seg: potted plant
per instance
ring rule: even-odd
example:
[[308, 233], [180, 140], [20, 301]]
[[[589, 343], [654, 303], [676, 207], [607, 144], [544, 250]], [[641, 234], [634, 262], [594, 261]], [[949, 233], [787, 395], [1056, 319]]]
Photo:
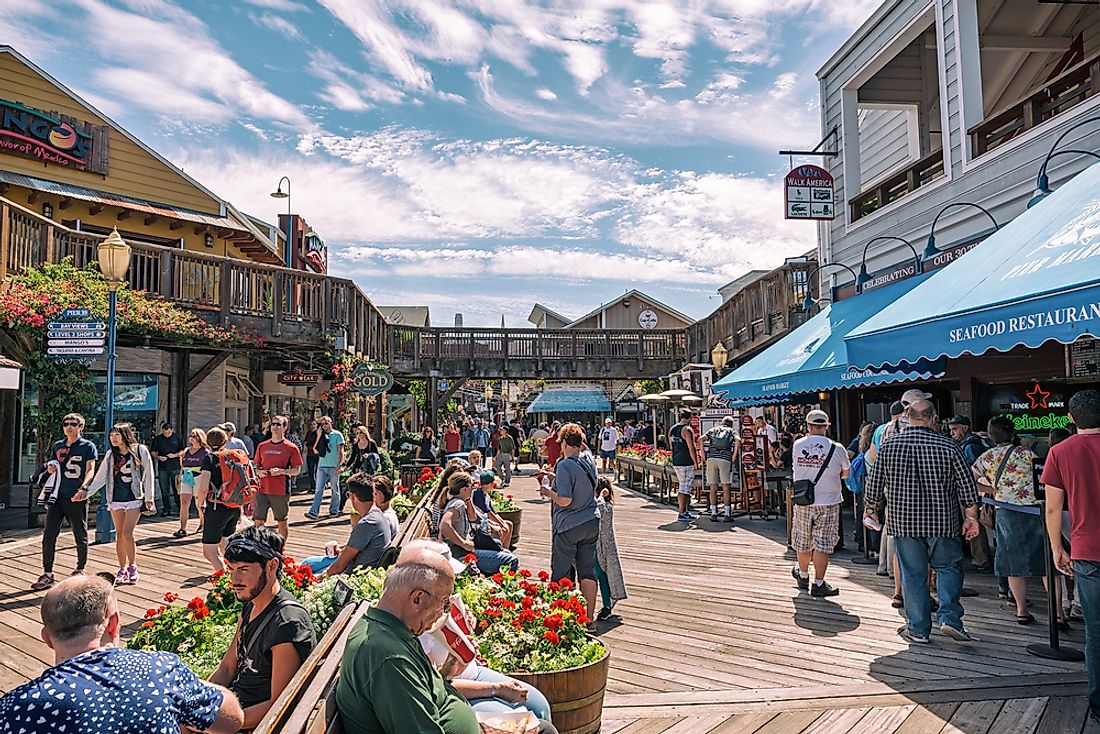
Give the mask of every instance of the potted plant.
[[515, 548], [520, 538], [520, 531], [523, 511], [516, 502], [513, 495], [504, 493], [495, 487], [489, 493], [493, 508], [502, 518], [512, 523], [511, 547]]

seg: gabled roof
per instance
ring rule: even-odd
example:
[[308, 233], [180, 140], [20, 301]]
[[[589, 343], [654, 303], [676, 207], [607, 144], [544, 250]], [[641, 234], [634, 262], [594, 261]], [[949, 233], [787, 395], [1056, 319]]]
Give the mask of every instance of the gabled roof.
[[542, 315], [545, 314], [560, 321], [564, 324], [569, 324], [571, 319], [553, 310], [538, 303], [535, 303], [531, 312], [528, 318], [529, 322], [538, 325], [542, 320]]
[[728, 298], [757, 280], [771, 272], [767, 270], [751, 270], [738, 278], [718, 288], [718, 292], [722, 295], [724, 300]]
[[430, 314], [428, 306], [389, 306], [379, 305], [378, 309], [387, 323], [395, 325], [415, 327], [430, 327]]
[[567, 324], [564, 328], [570, 328], [629, 298], [638, 298], [652, 305], [657, 307], [689, 324], [694, 323], [694, 319], [661, 302], [654, 298], [635, 289], [632, 289], [613, 300], [602, 305], [585, 315]]

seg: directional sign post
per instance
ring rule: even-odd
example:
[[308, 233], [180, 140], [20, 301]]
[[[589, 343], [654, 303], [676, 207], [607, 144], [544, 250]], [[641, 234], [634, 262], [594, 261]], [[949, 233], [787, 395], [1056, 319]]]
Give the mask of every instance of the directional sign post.
[[106, 347], [107, 323], [94, 321], [91, 312], [87, 309], [68, 309], [62, 313], [59, 320], [47, 323], [46, 356], [51, 359], [77, 359], [90, 360], [104, 355]]

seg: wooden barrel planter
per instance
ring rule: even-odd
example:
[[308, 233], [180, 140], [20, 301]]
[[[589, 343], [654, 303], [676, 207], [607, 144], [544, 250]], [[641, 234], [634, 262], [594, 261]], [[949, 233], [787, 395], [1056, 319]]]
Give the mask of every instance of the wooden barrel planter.
[[604, 697], [609, 667], [610, 653], [605, 645], [605, 654], [598, 660], [579, 667], [558, 671], [534, 673], [508, 673], [513, 677], [537, 688], [545, 695], [550, 704], [553, 723], [561, 734], [593, 734], [600, 730]]
[[511, 541], [511, 547], [513, 548], [517, 545], [520, 538], [520, 530], [523, 510], [521, 508], [515, 510], [497, 513], [501, 518], [512, 523], [513, 531]]

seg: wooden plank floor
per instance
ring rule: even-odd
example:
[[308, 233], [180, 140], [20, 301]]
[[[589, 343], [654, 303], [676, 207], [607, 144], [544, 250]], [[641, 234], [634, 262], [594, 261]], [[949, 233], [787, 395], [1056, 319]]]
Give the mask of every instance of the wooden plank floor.
[[[981, 640], [967, 646], [939, 637], [929, 646], [909, 648], [895, 633], [903, 619], [889, 604], [892, 582], [874, 575], [874, 568], [850, 564], [851, 554], [839, 554], [828, 575], [843, 593], [826, 601], [799, 594], [789, 574], [792, 560], [785, 547], [783, 522], [739, 519], [733, 526], [701, 520], [691, 526], [676, 522], [673, 509], [623, 490], [616, 511], [616, 527], [630, 598], [616, 607], [619, 623], [602, 625], [600, 634], [613, 650], [603, 731], [636, 734], [900, 733], [985, 734], [989, 732], [1100, 734], [1100, 729], [1086, 724], [1084, 665], [1047, 661], [1026, 654], [1025, 644], [1045, 639], [1045, 626], [1017, 626], [1011, 610], [997, 600], [992, 576], [969, 576], [966, 583], [980, 595], [964, 599], [967, 625]], [[5, 691], [40, 672], [53, 658], [38, 637], [40, 594], [28, 590], [40, 571], [40, 533], [29, 533], [0, 544], [0, 689]], [[140, 585], [120, 588], [120, 609], [131, 630], [139, 624], [146, 609], [159, 604], [166, 590], [199, 595], [208, 589], [197, 535], [179, 541], [170, 537], [176, 523], [145, 520], [138, 528], [139, 559], [144, 575]], [[549, 510], [530, 477], [518, 477], [511, 487], [525, 511], [518, 553], [524, 566], [537, 570], [549, 566]], [[346, 521], [309, 522], [302, 517], [309, 498], [294, 497], [289, 552], [298, 558], [316, 552], [329, 540], [345, 541]], [[115, 569], [113, 546], [92, 546], [90, 572]], [[56, 568], [62, 574], [74, 564], [71, 536], [62, 535]], [[1080, 624], [1065, 642], [1080, 649], [1084, 643]], [[1045, 623], [1044, 603], [1036, 594], [1033, 611]]]

